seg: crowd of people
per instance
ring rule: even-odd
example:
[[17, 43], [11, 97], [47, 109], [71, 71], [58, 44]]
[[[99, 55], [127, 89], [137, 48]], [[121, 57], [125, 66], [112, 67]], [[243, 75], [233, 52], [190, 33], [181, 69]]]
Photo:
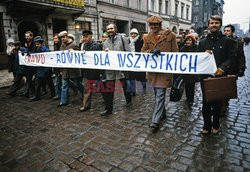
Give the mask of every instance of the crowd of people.
[[[166, 117], [165, 103], [166, 89], [170, 88], [176, 76], [182, 76], [185, 83], [186, 102], [187, 106], [191, 108], [193, 104], [195, 92], [195, 83], [200, 81], [202, 92], [204, 92], [204, 80], [212, 75], [202, 75], [178, 74], [146, 72], [133, 72], [129, 71], [125, 72], [114, 70], [82, 69], [76, 68], [59, 68], [39, 67], [25, 66], [19, 65], [19, 53], [28, 54], [46, 52], [50, 51], [44, 43], [44, 39], [40, 36], [35, 37], [31, 31], [25, 32], [25, 44], [21, 46], [21, 42], [12, 40], [8, 40], [8, 44], [7, 53], [10, 60], [10, 69], [13, 73], [14, 78], [13, 83], [10, 88], [8, 94], [14, 97], [24, 84], [24, 90], [18, 95], [30, 98], [30, 101], [39, 101], [42, 95], [46, 94], [48, 85], [50, 91], [50, 95], [52, 99], [59, 101], [58, 108], [70, 105], [69, 90], [72, 89], [75, 95], [79, 92], [82, 98], [83, 103], [79, 110], [83, 112], [88, 111], [91, 107], [91, 99], [92, 93], [90, 89], [101, 85], [104, 90], [113, 87], [110, 91], [100, 91], [105, 104], [104, 111], [99, 115], [106, 116], [113, 114], [114, 89], [118, 80], [123, 90], [126, 101], [125, 106], [129, 108], [132, 104], [132, 97], [136, 95], [136, 84], [141, 83], [143, 92], [146, 92], [147, 82], [153, 88], [155, 97], [155, 104], [150, 127], [152, 132], [156, 132], [159, 128], [162, 119]], [[208, 22], [208, 28], [201, 37], [191, 29], [187, 32], [183, 32], [177, 35], [168, 28], [163, 30], [162, 24], [163, 20], [158, 16], [150, 16], [147, 21], [150, 29], [148, 33], [140, 34], [136, 28], [131, 28], [128, 38], [122, 35], [117, 33], [117, 26], [113, 23], [109, 23], [106, 27], [106, 32], [104, 32], [101, 40], [93, 41], [93, 34], [91, 30], [86, 30], [82, 31], [81, 41], [79, 45], [76, 44], [74, 35], [70, 34], [65, 30], [53, 36], [54, 44], [54, 51], [68, 50], [97, 51], [117, 51], [140, 52], [151, 53], [156, 56], [163, 52], [204, 52], [213, 53], [217, 67], [214, 77], [219, 77], [227, 75], [234, 75], [242, 77], [246, 68], [243, 46], [249, 43], [249, 38], [240, 39], [234, 34], [235, 30], [234, 25], [228, 25], [224, 27], [224, 33], [220, 32], [222, 25], [222, 20], [220, 16], [211, 16]], [[220, 130], [220, 125], [219, 121], [220, 115], [226, 112], [229, 100], [208, 103], [203, 99], [202, 111], [204, 122], [204, 126], [201, 134], [218, 134]]]

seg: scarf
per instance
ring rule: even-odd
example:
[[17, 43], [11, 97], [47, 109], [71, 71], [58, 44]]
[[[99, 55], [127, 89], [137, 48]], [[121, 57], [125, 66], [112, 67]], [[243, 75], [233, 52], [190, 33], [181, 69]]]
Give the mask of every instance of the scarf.
[[130, 42], [131, 52], [135, 52], [135, 42], [138, 40], [139, 36], [138, 34], [134, 39], [130, 37]]

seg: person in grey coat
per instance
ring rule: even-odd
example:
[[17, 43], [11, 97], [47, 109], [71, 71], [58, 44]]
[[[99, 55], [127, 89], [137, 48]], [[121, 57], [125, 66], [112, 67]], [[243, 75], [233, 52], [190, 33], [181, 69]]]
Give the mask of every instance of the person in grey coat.
[[[126, 105], [127, 107], [131, 105], [131, 94], [127, 89], [127, 81], [126, 81], [124, 73], [120, 71], [108, 70], [107, 69], [104, 73], [104, 81], [103, 83], [105, 88], [105, 92], [103, 96], [104, 97], [105, 107], [105, 111], [101, 113], [101, 116], [104, 116], [112, 114], [113, 108], [114, 89], [115, 87], [115, 80], [120, 80], [121, 84], [122, 84], [124, 93], [126, 100]], [[117, 28], [115, 24], [111, 23], [106, 27], [109, 38], [103, 43], [103, 50], [108, 51], [131, 51], [130, 45], [129, 44], [128, 39], [124, 38], [120, 35], [117, 34]], [[112, 89], [108, 91], [106, 90], [111, 87], [112, 87]]]
[[[81, 94], [82, 96], [83, 94], [83, 90], [84, 90], [83, 86], [80, 81], [81, 76], [81, 72], [80, 69], [70, 68], [62, 68], [60, 70], [62, 77], [62, 84], [60, 102], [58, 106], [58, 107], [67, 106], [69, 103], [69, 83], [71, 82], [77, 87]], [[75, 42], [69, 40], [68, 34], [67, 31], [61, 31], [58, 36], [60, 37], [62, 41], [62, 46], [61, 44], [60, 50], [79, 50], [79, 49]]]

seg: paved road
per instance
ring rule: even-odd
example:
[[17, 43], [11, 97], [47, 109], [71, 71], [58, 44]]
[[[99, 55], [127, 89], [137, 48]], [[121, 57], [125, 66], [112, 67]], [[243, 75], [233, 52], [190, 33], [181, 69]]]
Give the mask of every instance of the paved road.
[[[124, 97], [121, 93], [115, 93], [115, 114], [108, 117], [98, 116], [104, 106], [100, 94], [94, 94], [92, 108], [89, 112], [79, 113], [78, 109], [81, 104], [80, 97], [72, 95], [72, 105], [68, 107], [56, 108], [58, 102], [51, 100], [47, 95], [37, 102], [30, 102], [26, 99], [20, 97], [12, 98], [6, 96], [6, 88], [0, 90], [0, 171], [14, 171], [18, 172], [35, 171], [51, 172], [60, 171], [87, 171], [134, 171], [138, 172], [151, 171], [237, 171], [250, 171], [250, 69], [247, 70], [246, 76], [238, 80], [238, 99], [231, 100], [227, 115], [221, 119], [221, 126], [222, 132], [216, 136], [202, 136], [200, 133], [203, 123], [201, 112], [201, 93], [198, 84], [194, 106], [190, 109], [185, 106], [185, 97], [178, 103], [166, 102], [167, 117], [158, 133], [152, 135], [148, 127], [153, 109], [154, 98], [152, 93], [139, 94], [134, 98], [132, 107], [126, 109]], [[246, 50], [248, 66], [250, 66], [250, 46]]]

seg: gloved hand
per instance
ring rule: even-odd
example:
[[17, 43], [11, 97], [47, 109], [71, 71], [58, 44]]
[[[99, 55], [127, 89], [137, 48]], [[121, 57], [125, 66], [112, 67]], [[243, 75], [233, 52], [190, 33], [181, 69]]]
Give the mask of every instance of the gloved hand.
[[150, 52], [154, 55], [157, 56], [161, 54], [161, 51], [160, 50], [156, 48], [157, 49], [155, 49], [152, 51]]
[[222, 76], [224, 73], [224, 71], [220, 68], [219, 67], [215, 73], [215, 76]]
[[238, 76], [240, 77], [244, 76], [244, 74], [245, 70], [243, 69], [239, 69]]

